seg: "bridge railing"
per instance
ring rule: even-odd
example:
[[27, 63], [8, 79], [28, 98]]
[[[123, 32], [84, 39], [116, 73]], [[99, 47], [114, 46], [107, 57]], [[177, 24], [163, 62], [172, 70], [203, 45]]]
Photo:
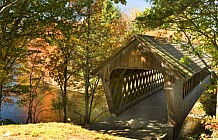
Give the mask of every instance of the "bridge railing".
[[205, 78], [208, 74], [209, 76], [209, 71], [205, 68], [203, 69], [197, 73], [189, 79], [183, 83], [183, 100], [190, 92], [191, 94], [191, 91]]

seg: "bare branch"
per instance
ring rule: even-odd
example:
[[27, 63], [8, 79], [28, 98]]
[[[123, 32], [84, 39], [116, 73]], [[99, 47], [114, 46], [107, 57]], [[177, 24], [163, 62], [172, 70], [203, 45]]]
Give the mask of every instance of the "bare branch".
[[18, 2], [20, 1], [18, 0], [16, 0], [11, 3], [7, 5], [2, 7], [0, 11], [0, 14], [3, 13], [4, 10], [12, 6]]

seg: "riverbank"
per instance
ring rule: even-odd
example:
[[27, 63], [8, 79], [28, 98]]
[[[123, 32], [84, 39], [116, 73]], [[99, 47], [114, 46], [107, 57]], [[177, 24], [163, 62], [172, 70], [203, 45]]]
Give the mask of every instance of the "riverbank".
[[70, 124], [71, 123], [58, 123], [52, 122], [54, 123], [47, 123], [31, 124], [23, 125], [25, 124], [19, 125], [4, 125], [0, 126], [0, 139], [8, 140], [13, 139], [38, 140], [61, 139], [80, 140], [95, 140], [99, 139], [110, 140], [126, 140], [129, 138], [125, 138], [114, 136], [109, 135], [95, 132], [96, 131], [91, 131], [84, 129], [79, 126]]
[[203, 104], [200, 101], [202, 97], [203, 99], [206, 93], [203, 93], [200, 98], [195, 104], [190, 112], [184, 121], [182, 127], [181, 132], [180, 130], [179, 140], [188, 140], [193, 139], [191, 138], [205, 132], [205, 129], [202, 123], [202, 121], [206, 115], [206, 113], [203, 108]]

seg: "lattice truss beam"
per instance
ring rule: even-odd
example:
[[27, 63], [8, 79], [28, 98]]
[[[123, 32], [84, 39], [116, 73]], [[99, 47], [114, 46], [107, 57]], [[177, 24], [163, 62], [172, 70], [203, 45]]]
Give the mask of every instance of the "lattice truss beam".
[[117, 69], [113, 70], [110, 76], [110, 87], [113, 104], [116, 111], [115, 113], [118, 114], [122, 112], [131, 106], [132, 106], [139, 102], [148, 96], [158, 91], [163, 88], [164, 84], [164, 79], [162, 73], [161, 73], [156, 70], [150, 70], [130, 69]]

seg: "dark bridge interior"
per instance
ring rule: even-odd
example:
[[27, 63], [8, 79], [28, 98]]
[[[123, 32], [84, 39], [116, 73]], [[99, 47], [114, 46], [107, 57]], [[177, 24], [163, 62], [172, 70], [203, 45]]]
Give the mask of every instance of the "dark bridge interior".
[[164, 83], [164, 79], [162, 74], [156, 70], [152, 70], [132, 69], [114, 69], [110, 75], [110, 80], [111, 94], [114, 105], [114, 108], [116, 108], [115, 113], [117, 115], [134, 105], [138, 103], [150, 95], [162, 89], [163, 89]]

